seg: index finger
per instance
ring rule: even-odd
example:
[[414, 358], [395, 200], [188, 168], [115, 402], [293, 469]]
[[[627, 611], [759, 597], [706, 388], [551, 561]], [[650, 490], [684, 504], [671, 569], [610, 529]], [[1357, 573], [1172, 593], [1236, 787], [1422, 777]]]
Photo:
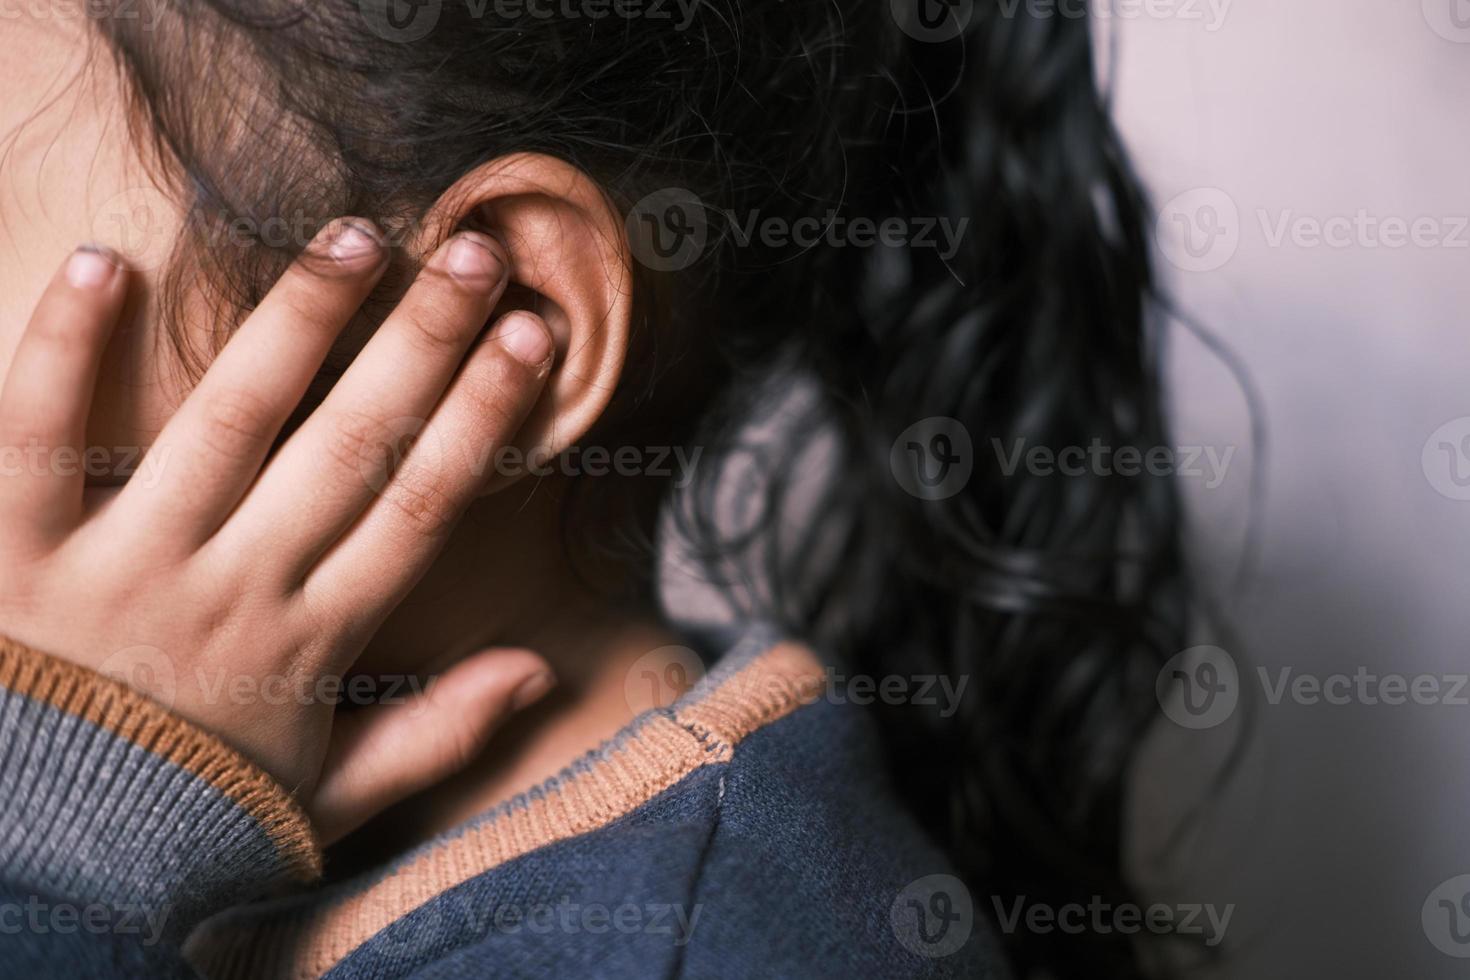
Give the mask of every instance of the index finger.
[[338, 220], [322, 231], [240, 328], [152, 447], [147, 464], [163, 476], [155, 487], [129, 483], [114, 509], [128, 519], [145, 524], [147, 515], [166, 515], [180, 544], [199, 544], [214, 533], [244, 496], [283, 427], [304, 396], [336, 340], [386, 269], [386, 247], [374, 225], [360, 218]]

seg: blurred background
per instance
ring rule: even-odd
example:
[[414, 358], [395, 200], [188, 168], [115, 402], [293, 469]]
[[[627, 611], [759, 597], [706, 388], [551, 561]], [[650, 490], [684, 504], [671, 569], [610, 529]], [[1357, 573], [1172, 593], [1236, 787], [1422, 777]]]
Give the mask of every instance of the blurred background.
[[[1119, 123], [1156, 206], [1161, 274], [1179, 309], [1239, 358], [1244, 383], [1209, 346], [1176, 325], [1168, 361], [1178, 444], [1209, 449], [1229, 465], [1179, 475], [1192, 510], [1194, 549], [1234, 634], [1205, 636], [1238, 671], [1239, 700], [1195, 727], [1165, 723], [1151, 746], [1139, 785], [1136, 863], [1178, 902], [1235, 903], [1224, 960], [1195, 974], [1214, 978], [1470, 976], [1470, 863], [1470, 737], [1470, 439], [1470, 2], [1463, 0], [1103, 0], [1115, 16], [1100, 19]], [[1158, 859], [1167, 829], [1204, 799], [1165, 873]], [[1233, 745], [1240, 755], [1222, 787], [1210, 782]], [[1251, 394], [1264, 437], [1252, 438]]]

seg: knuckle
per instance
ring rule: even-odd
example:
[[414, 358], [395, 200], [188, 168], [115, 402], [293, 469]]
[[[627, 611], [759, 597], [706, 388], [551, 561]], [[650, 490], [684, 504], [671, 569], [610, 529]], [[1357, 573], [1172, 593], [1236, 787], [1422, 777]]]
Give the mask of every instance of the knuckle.
[[294, 326], [334, 333], [340, 325], [339, 314], [329, 291], [335, 288], [340, 288], [338, 283], [319, 274], [303, 268], [297, 270], [291, 283], [283, 290], [278, 299], [285, 316]]
[[[329, 589], [320, 590], [312, 585], [301, 589], [296, 597], [306, 625], [305, 633], [317, 637], [335, 639], [341, 641], [352, 641], [360, 632], [362, 619], [355, 604], [349, 598]], [[298, 651], [297, 656], [313, 662], [319, 658], [313, 651]]]
[[442, 300], [421, 300], [406, 307], [401, 313], [404, 332], [420, 349], [437, 356], [450, 351], [457, 351], [464, 345], [472, 330], [480, 324], [470, 316], [468, 311], [457, 308], [455, 304]]
[[437, 538], [446, 533], [458, 519], [460, 506], [457, 498], [443, 476], [424, 468], [411, 466], [406, 468], [385, 488], [384, 497], [410, 530], [427, 538]]
[[228, 389], [212, 394], [204, 403], [203, 439], [208, 449], [217, 455], [230, 459], [242, 459], [250, 457], [273, 438], [277, 425], [275, 414], [261, 397], [244, 389]]
[[331, 416], [324, 447], [329, 459], [344, 470], [366, 474], [385, 473], [392, 468], [394, 443], [390, 427], [377, 418], [357, 412], [347, 412]]

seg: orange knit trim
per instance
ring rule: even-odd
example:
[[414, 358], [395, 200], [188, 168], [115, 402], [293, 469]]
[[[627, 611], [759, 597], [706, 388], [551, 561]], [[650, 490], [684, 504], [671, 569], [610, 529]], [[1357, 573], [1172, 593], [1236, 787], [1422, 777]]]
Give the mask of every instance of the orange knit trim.
[[313, 978], [321, 976], [376, 933], [448, 890], [535, 849], [597, 829], [636, 809], [704, 765], [728, 761], [741, 739], [813, 699], [825, 677], [822, 666], [810, 651], [795, 645], [778, 645], [731, 674], [703, 697], [667, 712], [644, 716], [623, 738], [613, 741], [587, 768], [570, 770], [566, 775], [426, 850], [357, 893], [307, 906], [288, 901], [270, 909], [235, 912], [207, 924], [190, 942], [190, 960], [210, 978]]
[[43, 654], [0, 636], [0, 686], [95, 725], [191, 773], [233, 801], [267, 832], [290, 875], [306, 881], [320, 876], [322, 855], [308, 819], [292, 796], [271, 777], [218, 738], [189, 723], [127, 685], [70, 662]]

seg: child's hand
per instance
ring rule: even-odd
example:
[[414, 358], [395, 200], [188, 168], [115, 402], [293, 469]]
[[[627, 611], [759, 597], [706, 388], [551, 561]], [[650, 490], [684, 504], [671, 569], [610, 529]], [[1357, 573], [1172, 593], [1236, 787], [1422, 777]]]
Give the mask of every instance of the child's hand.
[[[511, 441], [540, 395], [555, 353], [548, 327], [531, 313], [512, 313], [476, 340], [506, 286], [506, 252], [489, 237], [465, 233], [446, 243], [323, 403], [266, 463], [266, 457], [339, 334], [384, 271], [387, 252], [368, 225], [343, 221], [325, 231], [243, 325], [153, 445], [144, 469], [160, 479], [135, 479], [98, 502], [77, 465], [48, 465], [81, 455], [101, 356], [126, 294], [128, 274], [103, 253], [78, 251], [46, 291], [19, 345], [0, 398], [0, 472], [0, 634], [93, 669], [128, 647], [155, 647], [173, 670], [172, 709], [235, 746], [296, 793], [326, 839], [335, 838], [386, 806], [443, 778], [475, 756], [502, 717], [545, 692], [550, 676], [544, 661], [525, 651], [486, 652], [451, 669], [416, 702], [334, 717], [333, 698], [295, 697], [347, 672], [379, 625], [426, 571], [462, 513], [483, 488], [490, 449]], [[393, 465], [407, 419], [429, 420], [412, 449]], [[241, 698], [232, 691], [292, 691], [290, 698]]]

